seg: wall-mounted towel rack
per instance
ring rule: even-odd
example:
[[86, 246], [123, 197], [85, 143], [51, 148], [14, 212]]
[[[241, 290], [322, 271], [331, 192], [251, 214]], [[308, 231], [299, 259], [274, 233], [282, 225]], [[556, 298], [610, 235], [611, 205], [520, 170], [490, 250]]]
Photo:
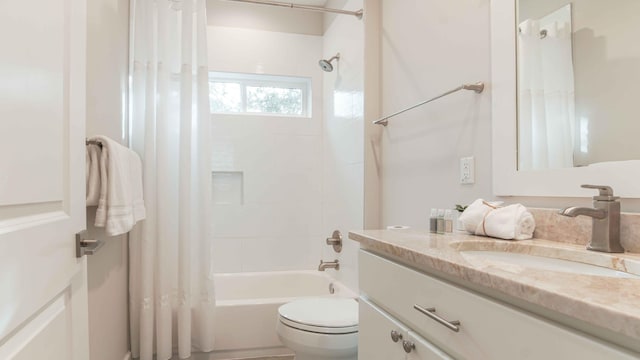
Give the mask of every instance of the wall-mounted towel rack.
[[103, 146], [101, 142], [93, 140], [85, 140], [85, 144], [88, 145], [99, 145], [97, 146], [101, 147]]
[[388, 119], [405, 112], [415, 108], [431, 102], [446, 96], [461, 90], [471, 90], [477, 93], [482, 93], [484, 89], [484, 82], [478, 82], [474, 84], [464, 84], [437, 96], [404, 109], [394, 113], [381, 118], [373, 122], [373, 124], [387, 126], [388, 124]]

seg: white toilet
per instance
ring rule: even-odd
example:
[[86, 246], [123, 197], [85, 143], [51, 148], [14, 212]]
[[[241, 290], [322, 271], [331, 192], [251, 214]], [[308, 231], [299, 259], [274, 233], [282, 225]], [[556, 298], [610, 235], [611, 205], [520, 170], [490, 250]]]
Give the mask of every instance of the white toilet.
[[295, 352], [295, 360], [357, 360], [358, 328], [358, 304], [354, 299], [336, 298], [313, 298], [309, 299], [297, 300], [279, 307], [279, 317], [276, 328], [279, 337], [284, 345]]

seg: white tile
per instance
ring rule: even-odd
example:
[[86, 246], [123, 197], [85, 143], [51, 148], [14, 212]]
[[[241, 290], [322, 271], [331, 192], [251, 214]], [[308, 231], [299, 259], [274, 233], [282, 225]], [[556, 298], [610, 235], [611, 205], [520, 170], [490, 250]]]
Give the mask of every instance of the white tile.
[[293, 236], [289, 237], [247, 239], [242, 239], [244, 256], [243, 271], [277, 271], [288, 270], [311, 269], [318, 265], [312, 259], [315, 257], [309, 254], [309, 248], [307, 238], [303, 236]]
[[212, 174], [212, 200], [214, 205], [243, 205], [243, 173], [238, 171], [230, 172], [214, 171]]
[[214, 236], [219, 238], [226, 237], [255, 237], [261, 235], [261, 217], [264, 213], [259, 205], [251, 204], [245, 204], [243, 205], [214, 205], [212, 208], [212, 232]]
[[212, 259], [214, 272], [219, 273], [223, 273], [242, 272], [242, 263], [244, 259], [241, 240], [236, 238], [214, 238], [212, 241]]

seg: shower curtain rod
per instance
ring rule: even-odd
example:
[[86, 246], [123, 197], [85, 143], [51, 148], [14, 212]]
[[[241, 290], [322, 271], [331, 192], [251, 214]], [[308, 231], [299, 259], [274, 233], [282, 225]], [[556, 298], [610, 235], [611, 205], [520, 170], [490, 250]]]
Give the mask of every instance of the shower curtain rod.
[[281, 2], [264, 0], [226, 0], [231, 1], [249, 3], [264, 5], [267, 5], [283, 7], [294, 8], [313, 11], [326, 12], [335, 13], [339, 14], [352, 15], [360, 19], [362, 18], [363, 14], [363, 9], [355, 11], [351, 11], [338, 9], [326, 8], [317, 6], [305, 5], [301, 5], [290, 3]]

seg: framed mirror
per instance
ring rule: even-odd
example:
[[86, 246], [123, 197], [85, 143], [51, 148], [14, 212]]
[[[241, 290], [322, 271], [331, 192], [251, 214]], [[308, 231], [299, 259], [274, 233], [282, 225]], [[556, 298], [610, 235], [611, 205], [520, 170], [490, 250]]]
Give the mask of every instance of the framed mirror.
[[640, 79], [640, 48], [633, 40], [640, 32], [640, 25], [628, 16], [615, 16], [620, 12], [627, 14], [634, 8], [640, 12], [640, 3], [634, 0], [610, 2], [594, 0], [575, 0], [571, 2], [558, 0], [491, 0], [492, 62], [493, 193], [504, 196], [592, 196], [591, 192], [578, 187], [586, 183], [610, 185], [618, 196], [640, 198], [640, 142], [636, 137], [640, 132], [640, 122], [633, 106], [640, 101], [640, 88], [634, 78]]

